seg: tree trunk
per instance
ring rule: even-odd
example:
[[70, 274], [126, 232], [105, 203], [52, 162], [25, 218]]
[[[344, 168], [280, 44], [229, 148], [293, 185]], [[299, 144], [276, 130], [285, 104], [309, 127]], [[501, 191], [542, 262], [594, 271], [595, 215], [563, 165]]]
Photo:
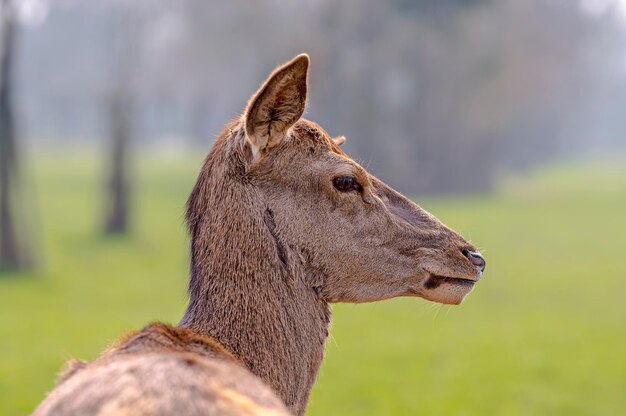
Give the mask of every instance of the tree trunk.
[[110, 91], [106, 98], [106, 109], [109, 126], [110, 144], [110, 152], [105, 220], [105, 234], [122, 234], [128, 232], [131, 200], [130, 185], [131, 176], [130, 167], [130, 148], [134, 133], [133, 116], [135, 104], [136, 75], [140, 51], [139, 47], [140, 29], [141, 25], [132, 11], [122, 7], [112, 24], [113, 78]]
[[2, 0], [0, 12], [0, 104], [0, 270], [22, 270], [31, 264], [31, 260], [25, 234], [18, 229], [17, 191], [18, 162], [12, 96], [12, 75], [15, 47], [15, 35], [16, 27], [14, 12], [10, 0]]
[[112, 95], [109, 109], [111, 142], [110, 166], [108, 196], [109, 203], [105, 226], [105, 232], [109, 234], [127, 233], [129, 222], [129, 183], [130, 179], [129, 164], [129, 148], [132, 131], [132, 103], [126, 89], [120, 85]]

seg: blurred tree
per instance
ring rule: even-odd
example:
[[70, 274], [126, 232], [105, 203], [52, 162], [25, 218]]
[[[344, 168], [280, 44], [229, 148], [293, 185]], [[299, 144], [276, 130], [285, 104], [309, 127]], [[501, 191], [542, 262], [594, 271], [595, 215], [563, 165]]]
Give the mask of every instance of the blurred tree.
[[109, 178], [107, 191], [108, 197], [105, 225], [105, 233], [125, 233], [128, 229], [130, 179], [129, 168], [130, 143], [133, 132], [132, 112], [133, 108], [133, 97], [129, 92], [128, 85], [122, 80], [126, 77], [121, 69], [119, 84], [111, 93], [108, 105], [108, 111], [110, 130]]
[[[143, 110], [142, 106], [141, 91], [143, 85], [142, 78], [148, 77], [150, 64], [145, 62], [144, 53], [153, 38], [158, 37], [155, 32], [169, 9], [166, 3], [153, 0], [137, 0], [130, 2], [111, 0], [109, 5], [112, 9], [108, 12], [110, 33], [111, 44], [109, 62], [111, 66], [108, 87], [103, 96], [105, 103], [105, 121], [108, 127], [106, 131], [110, 139], [107, 194], [105, 218], [105, 232], [109, 234], [126, 233], [129, 228], [132, 200], [132, 163], [131, 159], [132, 145], [138, 134], [140, 120]], [[107, 16], [106, 4], [102, 12]]]
[[17, 208], [18, 191], [17, 187], [19, 170], [14, 116], [12, 82], [15, 57], [17, 22], [17, 13], [14, 3], [10, 0], [1, 0], [0, 5], [0, 269], [18, 270], [26, 268], [32, 264], [32, 260], [24, 231], [20, 229], [18, 217], [20, 212]]
[[127, 233], [129, 226], [130, 194], [131, 181], [130, 162], [131, 143], [134, 133], [134, 109], [136, 105], [136, 75], [139, 63], [140, 41], [138, 22], [133, 9], [120, 4], [116, 7], [111, 19], [112, 61], [112, 75], [111, 82], [108, 92], [104, 94], [106, 119], [110, 141], [107, 196], [105, 218], [105, 232], [109, 234]]

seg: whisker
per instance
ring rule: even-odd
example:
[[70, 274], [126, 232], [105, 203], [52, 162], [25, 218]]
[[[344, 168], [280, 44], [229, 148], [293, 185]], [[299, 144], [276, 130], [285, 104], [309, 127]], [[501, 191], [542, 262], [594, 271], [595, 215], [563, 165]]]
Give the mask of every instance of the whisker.
[[437, 309], [434, 316], [433, 315], [432, 324], [432, 328], [434, 328], [435, 324], [435, 322], [443, 306], [443, 304], [437, 304]]

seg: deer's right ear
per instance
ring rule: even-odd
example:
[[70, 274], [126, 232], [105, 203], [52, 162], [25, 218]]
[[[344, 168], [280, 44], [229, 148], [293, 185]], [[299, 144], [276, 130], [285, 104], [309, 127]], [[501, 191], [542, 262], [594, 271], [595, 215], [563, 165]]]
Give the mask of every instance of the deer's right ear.
[[276, 69], [249, 102], [244, 116], [245, 130], [247, 138], [252, 150], [253, 158], [257, 159], [262, 152], [280, 142], [286, 135], [289, 128], [298, 121], [304, 112], [307, 89], [307, 75], [309, 63], [309, 57], [305, 54], [301, 54], [286, 64]]

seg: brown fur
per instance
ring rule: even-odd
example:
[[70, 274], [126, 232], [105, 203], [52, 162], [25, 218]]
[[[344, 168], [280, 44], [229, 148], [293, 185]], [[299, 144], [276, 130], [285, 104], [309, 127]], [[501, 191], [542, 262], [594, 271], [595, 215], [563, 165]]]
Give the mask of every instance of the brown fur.
[[[330, 318], [328, 302], [367, 302], [399, 296], [419, 296], [442, 303], [460, 303], [482, 274], [465, 254], [476, 249], [428, 213], [367, 172], [338, 147], [346, 138], [331, 139], [319, 125], [300, 118], [304, 109], [308, 58], [303, 54], [274, 72], [250, 102], [242, 119], [231, 122], [216, 141], [203, 166], [188, 202], [187, 218], [191, 241], [191, 272], [188, 307], [178, 329], [155, 323], [117, 343], [92, 363], [76, 365], [36, 411], [36, 415], [75, 414], [286, 414], [281, 400], [293, 414], [303, 414], [323, 356]], [[333, 186], [334, 177], [355, 176], [361, 189], [343, 193]], [[260, 380], [273, 389], [279, 400]]]

